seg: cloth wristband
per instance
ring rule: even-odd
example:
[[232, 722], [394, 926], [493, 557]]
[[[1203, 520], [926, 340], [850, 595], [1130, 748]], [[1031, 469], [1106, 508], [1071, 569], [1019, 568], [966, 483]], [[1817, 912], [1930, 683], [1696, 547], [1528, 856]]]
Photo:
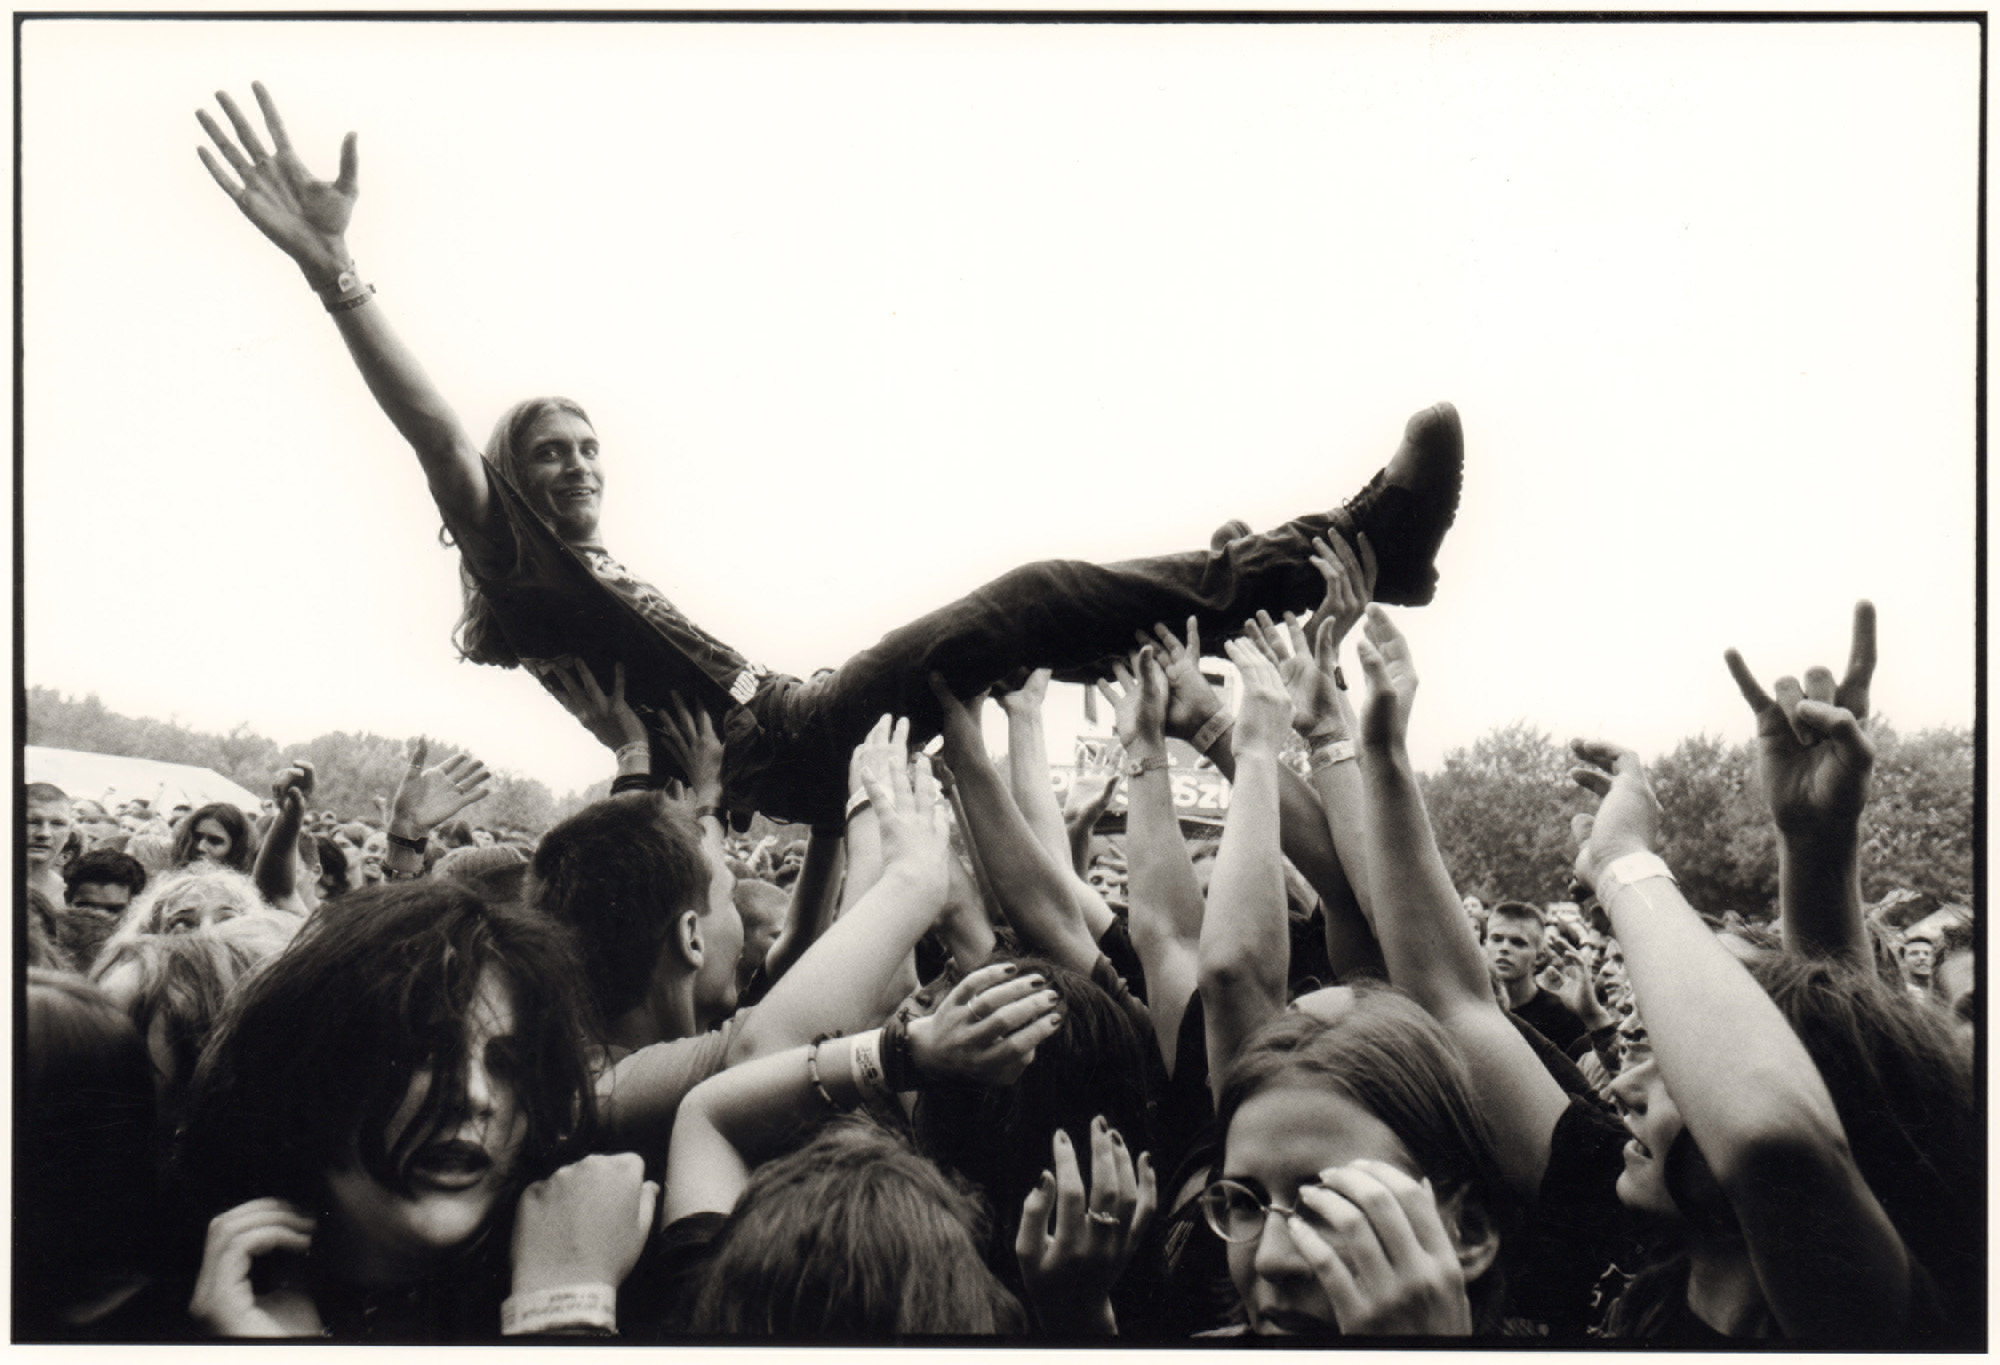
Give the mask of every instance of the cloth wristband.
[[507, 1336], [536, 1334], [563, 1329], [585, 1328], [609, 1334], [616, 1333], [616, 1290], [604, 1283], [579, 1283], [511, 1296], [501, 1305], [501, 1332]]
[[1348, 738], [1324, 740], [1316, 743], [1309, 749], [1309, 771], [1317, 772], [1332, 768], [1342, 762], [1355, 760], [1356, 756], [1354, 742]]
[[852, 1081], [869, 1105], [892, 1103], [894, 1095], [883, 1072], [880, 1057], [880, 1030], [873, 1030], [851, 1037], [850, 1064]]
[[712, 817], [720, 824], [725, 824], [723, 809], [720, 805], [709, 804], [696, 807], [695, 818], [698, 821], [706, 817]]
[[1225, 710], [1217, 710], [1195, 733], [1190, 740], [1191, 746], [1205, 755], [1213, 746], [1217, 740], [1233, 726], [1233, 717]]
[[394, 847], [404, 849], [421, 855], [426, 851], [427, 843], [427, 836], [419, 836], [415, 838], [410, 838], [387, 831], [386, 836], [388, 842]]
[[1598, 874], [1595, 890], [1600, 902], [1608, 911], [1616, 894], [1620, 891], [1640, 881], [1663, 877], [1670, 881], [1675, 880], [1667, 864], [1654, 853], [1641, 851], [1624, 855], [1614, 860]]
[[806, 1060], [809, 1079], [814, 1089], [831, 1110], [839, 1113], [842, 1108], [825, 1087], [818, 1066], [818, 1057], [821, 1045], [833, 1035], [821, 1034], [813, 1039], [808, 1051]]

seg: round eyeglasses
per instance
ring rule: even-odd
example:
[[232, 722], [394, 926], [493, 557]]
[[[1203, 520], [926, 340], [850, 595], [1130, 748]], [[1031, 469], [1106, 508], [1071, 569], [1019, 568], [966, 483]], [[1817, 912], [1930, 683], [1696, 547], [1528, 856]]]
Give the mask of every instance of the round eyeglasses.
[[1269, 1214], [1274, 1211], [1286, 1217], [1306, 1216], [1299, 1210], [1265, 1198], [1253, 1187], [1231, 1179], [1218, 1179], [1207, 1186], [1198, 1198], [1205, 1221], [1213, 1232], [1225, 1242], [1237, 1244], [1252, 1242], [1260, 1238]]

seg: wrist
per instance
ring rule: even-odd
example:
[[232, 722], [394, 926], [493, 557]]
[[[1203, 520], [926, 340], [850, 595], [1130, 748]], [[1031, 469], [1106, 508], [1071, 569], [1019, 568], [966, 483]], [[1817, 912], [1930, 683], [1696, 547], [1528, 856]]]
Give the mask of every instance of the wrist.
[[1164, 760], [1169, 756], [1164, 736], [1138, 737], [1131, 743], [1122, 745], [1126, 757], [1129, 762], [1149, 762], [1157, 760]]
[[343, 238], [335, 237], [310, 244], [294, 255], [294, 259], [312, 290], [322, 292], [333, 287], [342, 271], [352, 270], [354, 264]]

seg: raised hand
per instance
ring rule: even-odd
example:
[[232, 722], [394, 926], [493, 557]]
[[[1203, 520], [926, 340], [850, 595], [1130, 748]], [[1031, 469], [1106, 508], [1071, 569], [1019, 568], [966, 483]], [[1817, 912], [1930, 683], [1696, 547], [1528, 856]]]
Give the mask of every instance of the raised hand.
[[622, 661], [614, 663], [614, 685], [609, 697], [603, 692], [590, 666], [580, 659], [570, 658], [552, 662], [543, 672], [559, 687], [558, 698], [569, 713], [604, 746], [615, 751], [628, 744], [646, 741], [647, 733], [643, 720], [625, 699], [625, 678]]
[[920, 754], [906, 769], [901, 760], [902, 744], [908, 733], [907, 720], [899, 721], [892, 732], [895, 743], [862, 764], [860, 775], [879, 826], [885, 874], [899, 870], [924, 882], [941, 906], [949, 888], [948, 860], [951, 856], [948, 811], [928, 758]]
[[236, 133], [234, 141], [204, 109], [196, 117], [234, 174], [234, 179], [207, 148], [197, 148], [205, 168], [251, 222], [300, 266], [317, 287], [329, 282], [350, 264], [343, 238], [358, 195], [358, 137], [350, 131], [342, 142], [338, 177], [332, 183], [314, 178], [293, 149], [277, 109], [261, 82], [251, 84], [273, 146], [267, 151], [253, 126], [227, 92], [217, 92], [217, 101]]
[[492, 778], [482, 763], [468, 754], [457, 754], [434, 767], [424, 768], [428, 741], [419, 737], [412, 752], [409, 765], [388, 808], [391, 831], [413, 837], [427, 832], [488, 795]]
[[1189, 616], [1185, 642], [1162, 623], [1155, 623], [1151, 637], [1144, 630], [1136, 632], [1139, 645], [1159, 645], [1158, 656], [1169, 685], [1169, 695], [1164, 727], [1167, 736], [1190, 741], [1206, 722], [1224, 709], [1223, 701], [1200, 670], [1201, 645], [1197, 617]]
[[935, 1012], [909, 1022], [911, 1056], [919, 1074], [927, 1081], [992, 1088], [1012, 1086], [1033, 1061], [1037, 1047], [1055, 1033], [1062, 1021], [1059, 997], [1038, 974], [1019, 978], [1014, 963], [997, 963], [970, 973], [955, 986]]
[[1255, 752], [1275, 756], [1284, 741], [1293, 713], [1292, 699], [1276, 667], [1254, 644], [1245, 639], [1232, 639], [1224, 644], [1229, 657], [1235, 665], [1242, 685], [1242, 695], [1235, 724], [1234, 748], [1239, 759]]
[[589, 1155], [524, 1188], [519, 1201], [512, 1234], [512, 1293], [525, 1294], [571, 1284], [605, 1284], [615, 1289], [631, 1272], [652, 1229], [660, 1191], [657, 1183], [646, 1179], [643, 1159], [634, 1152]]
[[1244, 626], [1244, 636], [1276, 667], [1293, 701], [1293, 727], [1304, 736], [1340, 731], [1343, 725], [1332, 668], [1337, 659], [1337, 640], [1328, 627], [1321, 627], [1318, 651], [1309, 647], [1306, 630], [1295, 612], [1284, 613], [1285, 629], [1280, 630], [1262, 610]]
[[293, 815], [302, 814], [306, 802], [314, 791], [316, 780], [315, 768], [308, 760], [297, 760], [281, 771], [273, 781], [272, 792], [274, 800], [281, 810]]
[[1326, 1291], [1342, 1335], [1466, 1336], [1472, 1329], [1471, 1311], [1458, 1251], [1444, 1225], [1432, 1187], [1383, 1162], [1365, 1158], [1320, 1172], [1320, 1183], [1299, 1188], [1298, 1205], [1313, 1215], [1312, 1221], [1295, 1212], [1287, 1218], [1288, 1234]]
[[1117, 767], [1107, 761], [1093, 759], [1086, 765], [1081, 763], [1067, 795], [1063, 812], [1066, 823], [1087, 819], [1093, 827], [1110, 804], [1118, 779]]
[[1876, 662], [1875, 612], [1865, 599], [1855, 606], [1850, 657], [1845, 677], [1836, 685], [1830, 671], [1818, 665], [1806, 671], [1803, 682], [1790, 676], [1779, 678], [1767, 695], [1736, 649], [1726, 651], [1725, 660], [1757, 723], [1760, 779], [1776, 826], [1786, 835], [1850, 834], [1865, 805], [1875, 749], [1861, 725], [1868, 712], [1870, 687]]
[[1598, 1001], [1591, 982], [1591, 974], [1574, 949], [1558, 939], [1554, 946], [1555, 960], [1543, 974], [1543, 984], [1574, 1014], [1588, 1026], [1610, 1021], [1608, 1016]]
[[1052, 1167], [1025, 1199], [1014, 1249], [1031, 1302], [1045, 1331], [1114, 1331], [1108, 1295], [1137, 1247], [1157, 1206], [1157, 1180], [1147, 1153], [1134, 1162], [1121, 1137], [1100, 1115], [1091, 1126], [1091, 1181], [1086, 1193], [1071, 1140], [1061, 1128], [1054, 1133]]
[[1315, 538], [1312, 543], [1315, 552], [1309, 561], [1327, 583], [1326, 596], [1303, 631], [1306, 636], [1318, 642], [1321, 633], [1332, 630], [1331, 650], [1337, 654], [1338, 646], [1363, 616], [1367, 605], [1372, 599], [1378, 575], [1377, 561], [1366, 533], [1357, 535], [1359, 557], [1342, 537], [1334, 537], [1331, 545], [1325, 538]]
[[997, 691], [996, 695], [1003, 709], [1010, 717], [1017, 713], [1039, 715], [1046, 698], [1047, 690], [1052, 674], [1050, 669], [1042, 668], [1030, 672], [1022, 685], [1018, 689]]
[[1408, 643], [1383, 607], [1371, 604], [1366, 611], [1363, 637], [1356, 644], [1368, 687], [1361, 718], [1362, 742], [1377, 751], [1401, 747], [1406, 741], [1408, 724], [1418, 680]]
[[660, 740], [664, 750], [685, 776], [699, 804], [711, 804], [721, 801], [725, 747], [705, 707], [690, 708], [677, 693], [669, 693], [667, 705], [658, 710]]
[[1572, 829], [1579, 846], [1575, 867], [1576, 875], [1595, 890], [1601, 870], [1620, 857], [1633, 852], [1656, 852], [1661, 808], [1637, 752], [1602, 742], [1573, 740], [1572, 751], [1588, 765], [1570, 770], [1572, 780], [1603, 798], [1596, 815], [1582, 814], [1573, 817]]
[[1170, 687], [1154, 646], [1148, 645], [1134, 651], [1127, 660], [1115, 660], [1111, 667], [1120, 690], [1114, 692], [1108, 682], [1097, 683], [1098, 691], [1113, 708], [1115, 731], [1127, 754], [1135, 758], [1165, 755], [1165, 720], [1169, 704]]
[[189, 1305], [189, 1313], [210, 1335], [226, 1337], [261, 1337], [318, 1336], [323, 1328], [315, 1304], [301, 1288], [285, 1287], [259, 1294], [252, 1285], [251, 1270], [258, 1258], [275, 1253], [292, 1253], [301, 1257], [310, 1250], [317, 1219], [292, 1204], [273, 1197], [244, 1202], [218, 1216], [209, 1223], [200, 1271]]

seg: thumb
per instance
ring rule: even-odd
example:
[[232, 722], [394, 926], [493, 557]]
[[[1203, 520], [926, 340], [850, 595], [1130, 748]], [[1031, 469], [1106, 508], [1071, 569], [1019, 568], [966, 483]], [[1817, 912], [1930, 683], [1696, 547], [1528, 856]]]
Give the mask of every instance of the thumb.
[[333, 188], [341, 195], [351, 197], [358, 193], [358, 134], [350, 131], [345, 136], [342, 142], [338, 177]]
[[1572, 817], [1571, 825], [1572, 839], [1580, 847], [1588, 844], [1594, 831], [1594, 815], [1587, 813], [1580, 813]]
[[1818, 736], [1835, 741], [1845, 748], [1868, 751], [1869, 746], [1864, 733], [1854, 715], [1845, 709], [1825, 702], [1808, 699], [1798, 702], [1794, 715], [1796, 725], [1811, 731]]

